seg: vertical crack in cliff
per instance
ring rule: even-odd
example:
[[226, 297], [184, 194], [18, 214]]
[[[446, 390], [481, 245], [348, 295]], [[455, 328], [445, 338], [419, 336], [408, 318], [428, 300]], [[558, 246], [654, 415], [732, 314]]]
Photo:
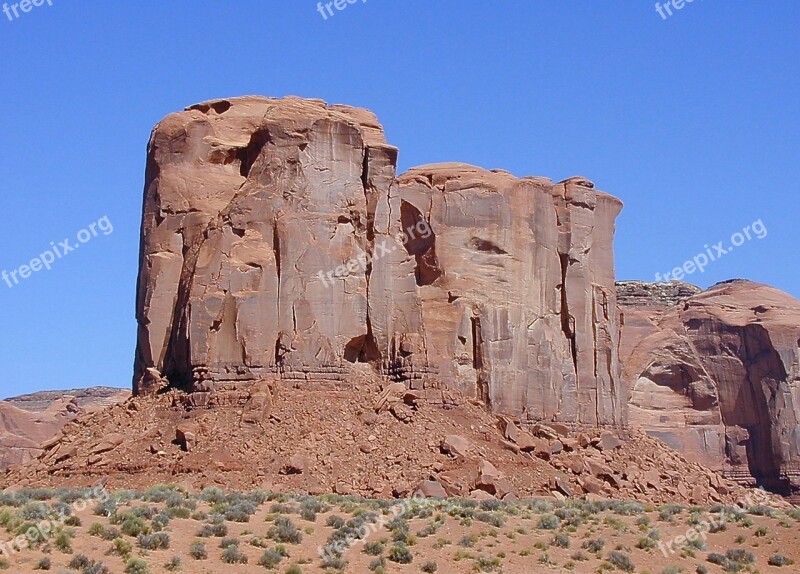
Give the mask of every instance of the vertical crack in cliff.
[[[371, 317], [371, 277], [373, 269], [373, 260], [375, 236], [374, 226], [375, 222], [375, 202], [372, 197], [369, 173], [370, 148], [364, 144], [363, 152], [361, 177], [362, 187], [365, 199], [366, 219], [366, 240], [365, 249], [367, 253], [366, 265], [364, 270], [366, 287], [365, 293], [367, 302], [365, 322], [366, 334], [352, 339], [348, 343], [344, 350], [344, 358], [349, 362], [371, 363], [381, 361], [382, 356], [373, 332]], [[358, 229], [354, 225], [354, 233], [358, 233]]]
[[[595, 424], [599, 424], [602, 419], [600, 417], [600, 403], [602, 391], [598, 374], [598, 325], [600, 325], [596, 312], [597, 306], [595, 286], [592, 284], [591, 297], [592, 331], [593, 349], [592, 357], [593, 355], [593, 374], [595, 382]], [[576, 370], [577, 372], [577, 363]]]
[[[217, 220], [212, 220], [203, 232], [196, 237], [190, 244], [183, 243], [183, 264], [179, 280], [171, 327], [169, 331], [169, 340], [165, 349], [163, 372], [172, 385], [181, 388], [186, 387], [192, 383], [192, 367], [190, 363], [189, 318], [189, 304], [192, 284], [201, 249], [208, 237], [211, 230], [216, 229]], [[182, 234], [185, 242], [187, 237]]]
[[561, 314], [560, 312], [562, 330], [570, 345], [574, 370], [576, 377], [576, 383], [577, 385], [578, 366], [577, 347], [576, 336], [571, 324], [573, 319], [569, 312], [567, 289], [567, 273], [569, 262], [569, 258], [568, 254], [559, 254], [561, 269]]
[[278, 227], [278, 218], [275, 216], [273, 223], [273, 227], [272, 248], [275, 260], [277, 277], [278, 300], [280, 300], [281, 286], [281, 276], [282, 272], [281, 265], [281, 249], [279, 232]]
[[491, 408], [491, 396], [485, 370], [485, 365], [483, 351], [483, 347], [482, 330], [480, 317], [473, 315], [470, 319], [471, 323], [473, 350], [473, 368], [476, 372], [476, 389], [478, 397], [488, 408]]

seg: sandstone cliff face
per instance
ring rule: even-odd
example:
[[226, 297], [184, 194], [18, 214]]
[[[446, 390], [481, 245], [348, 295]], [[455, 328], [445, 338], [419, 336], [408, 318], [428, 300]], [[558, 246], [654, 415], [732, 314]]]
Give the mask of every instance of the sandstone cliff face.
[[166, 118], [153, 131], [148, 152], [137, 310], [139, 329], [134, 385], [137, 394], [148, 394], [167, 384], [203, 394], [222, 384], [276, 377], [306, 381], [345, 380], [352, 363], [368, 363], [381, 373], [421, 390], [447, 386], [483, 400], [492, 409], [528, 420], [555, 420], [591, 426], [623, 425], [626, 398], [617, 362], [618, 326], [611, 243], [620, 202], [579, 177], [558, 184], [455, 163], [421, 167], [395, 179], [397, 149], [387, 144], [379, 123], [368, 111], [311, 100], [247, 97], [200, 104]]
[[631, 388], [630, 420], [691, 458], [740, 480], [751, 477], [767, 487], [784, 492], [800, 489], [800, 426], [800, 302], [777, 289], [746, 281], [721, 283], [704, 292], [684, 284], [675, 283], [654, 285], [635, 282], [620, 283], [618, 287], [623, 317], [620, 358], [624, 366], [624, 378]]
[[614, 288], [612, 252], [613, 223], [622, 205], [616, 198], [594, 190], [590, 181], [576, 178], [557, 184], [541, 178], [516, 178], [503, 171], [488, 171], [462, 164], [445, 164], [415, 168], [397, 179], [404, 229], [420, 218], [430, 223], [432, 239], [412, 250], [418, 262], [417, 290], [422, 309], [427, 360], [442, 379], [467, 394], [475, 393], [498, 412], [517, 414], [528, 420], [560, 420], [591, 424], [623, 424], [625, 394], [618, 384], [618, 323]]

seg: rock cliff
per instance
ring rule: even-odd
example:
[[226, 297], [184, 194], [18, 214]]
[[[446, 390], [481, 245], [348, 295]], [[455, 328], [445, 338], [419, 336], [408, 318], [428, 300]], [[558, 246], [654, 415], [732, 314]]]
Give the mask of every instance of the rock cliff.
[[8, 399], [0, 402], [0, 471], [14, 465], [28, 463], [42, 453], [41, 445], [53, 439], [65, 425], [81, 414], [91, 412], [122, 402], [130, 396], [130, 392], [121, 389], [101, 388], [92, 388], [70, 391], [45, 391]]
[[557, 183], [459, 164], [424, 165], [396, 178], [397, 149], [388, 145], [378, 120], [368, 111], [311, 100], [248, 97], [202, 103], [165, 118], [153, 131], [148, 150], [137, 305], [138, 335], [134, 382], [135, 394], [150, 394], [168, 385], [196, 393], [198, 402], [220, 385], [278, 377], [313, 386], [327, 380], [343, 380], [354, 363], [369, 363], [376, 372], [435, 396], [443, 386], [483, 401], [492, 410], [529, 421], [548, 420], [588, 426], [621, 426], [625, 421], [626, 390], [620, 383], [617, 355], [619, 332], [612, 254], [613, 224], [622, 204], [581, 177]]
[[625, 381], [630, 387], [630, 420], [690, 458], [739, 480], [754, 481], [778, 492], [791, 493], [800, 489], [800, 426], [800, 302], [777, 289], [747, 281], [736, 280], [719, 284], [706, 291], [682, 283], [654, 284], [627, 282], [617, 284], [623, 316], [620, 354]]

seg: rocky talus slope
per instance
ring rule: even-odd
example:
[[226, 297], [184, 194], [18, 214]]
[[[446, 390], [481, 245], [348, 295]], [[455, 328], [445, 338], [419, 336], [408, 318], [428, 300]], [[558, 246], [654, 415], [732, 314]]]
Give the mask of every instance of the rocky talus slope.
[[141, 488], [157, 483], [178, 483], [192, 490], [212, 485], [243, 489], [262, 488], [273, 491], [317, 494], [331, 492], [376, 497], [405, 496], [419, 490], [430, 496], [464, 496], [479, 499], [509, 499], [531, 496], [631, 499], [652, 502], [732, 503], [744, 496], [746, 490], [696, 463], [691, 463], [656, 439], [637, 432], [619, 435], [606, 431], [572, 432], [564, 425], [521, 427], [520, 421], [488, 413], [484, 405], [443, 389], [441, 401], [431, 402], [405, 385], [383, 381], [367, 368], [357, 366], [347, 373], [347, 380], [326, 385], [275, 380], [259, 386], [213, 391], [211, 403], [198, 407], [182, 392], [140, 397], [69, 423], [36, 463], [12, 471], [4, 478], [5, 486], [88, 485], [103, 481], [111, 488]]
[[719, 284], [706, 291], [682, 283], [654, 284], [627, 282], [617, 284], [624, 319], [620, 353], [626, 382], [630, 388], [630, 421], [690, 458], [744, 482], [757, 482], [777, 492], [796, 495], [800, 485], [800, 302], [777, 289], [748, 281], [737, 280]]
[[42, 451], [40, 445], [50, 440], [69, 422], [82, 413], [91, 412], [121, 402], [130, 397], [130, 392], [126, 390], [105, 388], [92, 388], [70, 391], [59, 391], [35, 393], [0, 401], [0, 471], [12, 465], [26, 463], [36, 458]]

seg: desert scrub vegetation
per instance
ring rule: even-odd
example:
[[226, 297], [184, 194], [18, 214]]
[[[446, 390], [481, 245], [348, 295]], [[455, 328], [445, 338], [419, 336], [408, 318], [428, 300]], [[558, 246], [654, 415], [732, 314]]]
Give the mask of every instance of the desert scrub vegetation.
[[224, 538], [228, 533], [228, 527], [224, 522], [224, 518], [218, 515], [216, 515], [209, 518], [209, 521], [203, 525], [197, 535], [202, 538], [209, 538], [213, 537]]
[[[71, 515], [76, 526], [67, 528], [61, 541], [57, 541], [59, 528], [34, 547], [28, 567], [32, 569], [39, 559], [51, 559], [50, 572], [84, 574], [87, 567], [103, 571], [102, 563], [91, 561], [79, 568], [64, 568], [75, 555], [63, 556], [58, 547], [100, 559], [107, 553], [110, 566], [120, 573], [131, 558], [150, 560], [153, 572], [221, 570], [220, 561], [235, 565], [246, 552], [254, 569], [284, 574], [321, 569], [335, 571], [353, 567], [344, 558], [351, 555], [364, 572], [368, 563], [377, 574], [401, 568], [410, 572], [455, 571], [510, 571], [504, 553], [524, 558], [534, 571], [552, 568], [576, 572], [625, 572], [635, 562], [643, 574], [750, 572], [773, 570], [794, 571], [792, 557], [782, 555], [783, 543], [800, 521], [798, 509], [770, 511], [755, 507], [752, 513], [717, 505], [717, 510], [726, 511], [727, 533], [709, 541], [710, 554], [700, 538], [674, 547], [675, 568], [660, 561], [658, 528], [670, 539], [689, 525], [699, 528], [710, 511], [696, 506], [664, 505], [658, 507], [628, 502], [567, 500], [482, 501], [459, 499], [422, 501], [372, 500], [340, 495], [309, 496], [274, 493], [237, 494], [212, 487], [196, 494], [161, 484], [143, 492], [116, 491], [108, 501]], [[65, 510], [63, 501], [45, 498], [55, 492], [44, 491], [0, 495], [14, 506], [0, 506], [0, 526], [14, 536], [35, 524], [30, 518]], [[326, 540], [330, 551], [320, 562], [314, 549]], [[199, 540], [178, 543], [186, 534], [199, 536]], [[74, 497], [69, 491], [56, 493], [67, 500]], [[168, 561], [172, 554], [188, 563]], [[717, 550], [726, 542], [733, 550]], [[355, 543], [369, 535], [360, 548]], [[435, 550], [433, 556], [420, 548]], [[87, 524], [82, 528], [78, 514]]]
[[164, 566], [165, 569], [170, 572], [177, 572], [182, 570], [183, 565], [182, 558], [176, 555], [171, 558]]
[[390, 548], [388, 555], [389, 560], [401, 564], [410, 564], [413, 560], [413, 554], [408, 546], [402, 542], [397, 542]]
[[537, 524], [537, 529], [548, 530], [553, 530], [557, 529], [561, 525], [561, 520], [556, 515], [552, 514], [548, 514], [540, 517]]
[[274, 522], [273, 526], [271, 526], [267, 533], [267, 537], [277, 542], [282, 543], [299, 544], [302, 540], [303, 536], [302, 532], [298, 529], [288, 517], [279, 516]]
[[208, 559], [208, 555], [206, 546], [205, 542], [200, 541], [196, 541], [191, 544], [189, 551], [189, 555], [195, 560], [204, 560]]
[[625, 553], [617, 551], [611, 551], [608, 557], [608, 562], [617, 569], [621, 570], [624, 572], [635, 572], [636, 568], [630, 557]]
[[286, 556], [286, 553], [277, 548], [264, 550], [264, 552], [258, 561], [258, 565], [263, 567], [266, 569], [275, 569]]
[[170, 548], [170, 537], [167, 533], [161, 532], [153, 534], [143, 534], [139, 536], [137, 541], [140, 548], [153, 551], [156, 550], [165, 550]]
[[125, 574], [149, 574], [149, 568], [148, 564], [145, 560], [138, 558], [132, 557], [127, 560], [125, 570]]
[[719, 553], [712, 553], [707, 556], [707, 561], [714, 564], [721, 566], [724, 572], [735, 573], [742, 571], [747, 566], [755, 564], [756, 560], [754, 555], [748, 551], [743, 549], [730, 549], [724, 555]]
[[793, 560], [782, 555], [775, 554], [768, 557], [768, 563], [770, 566], [779, 567], [790, 566], [794, 564]]
[[248, 564], [248, 557], [240, 548], [238, 544], [234, 544], [226, 547], [223, 551], [221, 557], [222, 561], [227, 564]]

